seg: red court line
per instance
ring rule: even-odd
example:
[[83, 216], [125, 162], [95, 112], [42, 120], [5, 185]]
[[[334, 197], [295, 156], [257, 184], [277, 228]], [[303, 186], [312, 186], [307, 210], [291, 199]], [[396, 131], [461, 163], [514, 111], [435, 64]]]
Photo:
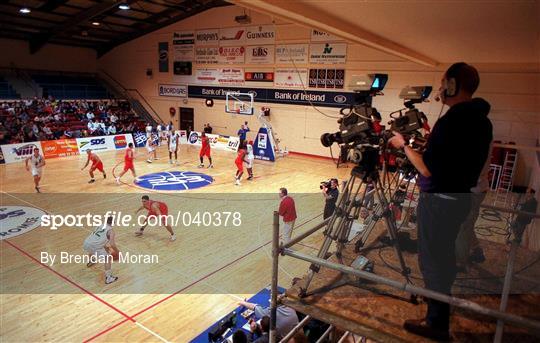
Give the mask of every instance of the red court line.
[[94, 294], [58, 272], [50, 267], [42, 263], [34, 257], [25, 251], [9, 241], [5, 240], [4, 242], [20, 252], [22, 254], [26, 256], [38, 264], [44, 267], [69, 283], [78, 288], [89, 295], [112, 309], [123, 316], [128, 320], [135, 322], [135, 320], [131, 317], [111, 304], [100, 298]]
[[90, 338], [83, 341], [83, 343], [85, 343], [89, 342], [106, 333], [110, 331], [124, 323], [130, 320], [128, 319], [124, 319], [124, 320], [119, 322], [112, 326], [98, 333]]
[[[271, 240], [255, 248], [225, 265], [194, 281], [188, 285], [179, 290], [156, 302], [141, 310], [130, 317], [131, 321], [135, 321], [133, 318], [153, 308], [180, 293], [224, 269], [244, 258], [250, 255], [256, 251], [271, 243], [273, 241]], [[90, 338], [84, 341], [84, 343], [87, 343], [104, 334], [110, 331], [124, 323], [128, 321], [128, 319], [123, 319], [125, 320], [119, 322], [112, 326], [102, 331]], [[321, 215], [320, 214], [298, 225], [296, 228], [300, 227], [312, 221]]]

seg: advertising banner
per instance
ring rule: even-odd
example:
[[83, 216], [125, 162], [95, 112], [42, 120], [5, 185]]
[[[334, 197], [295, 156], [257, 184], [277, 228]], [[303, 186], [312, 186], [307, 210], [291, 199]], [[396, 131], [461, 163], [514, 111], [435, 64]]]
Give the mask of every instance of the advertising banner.
[[[239, 139], [238, 137], [218, 135], [216, 134], [209, 134], [205, 135], [209, 138], [211, 148], [214, 149], [236, 152], [239, 146]], [[201, 139], [201, 133], [197, 131], [191, 131], [187, 140], [187, 144], [198, 146], [202, 146]]]
[[322, 43], [320, 44], [310, 44], [310, 54], [309, 59], [310, 63], [319, 64], [344, 64], [346, 60], [347, 43]]
[[241, 68], [220, 68], [219, 71], [218, 84], [223, 85], [243, 85], [244, 83], [244, 70]]
[[200, 46], [217, 46], [219, 43], [219, 30], [217, 29], [209, 29], [205, 30], [200, 30], [196, 31], [195, 36], [195, 45]]
[[284, 45], [277, 45], [275, 49], [275, 64], [308, 64], [309, 46], [308, 44], [288, 44]]
[[307, 69], [280, 68], [275, 70], [275, 79], [274, 84], [276, 87], [295, 88], [302, 88], [307, 87], [308, 72]]
[[245, 59], [245, 48], [242, 46], [230, 46], [228, 47], [219, 47], [218, 52], [219, 50], [219, 55], [218, 60], [220, 64], [243, 64]]
[[330, 88], [343, 89], [344, 87], [345, 69], [310, 69], [309, 74], [309, 87], [314, 88]]
[[76, 139], [65, 139], [46, 141], [42, 141], [41, 144], [43, 151], [45, 159], [51, 158], [71, 156], [75, 155], [79, 155], [78, 145]]
[[247, 70], [244, 74], [246, 76], [244, 77], [246, 82], [261, 82], [265, 83], [270, 82], [270, 83], [274, 81], [274, 72], [272, 71]]
[[123, 134], [121, 135], [101, 136], [81, 138], [76, 139], [78, 148], [80, 154], [90, 149], [94, 151], [106, 151], [123, 149], [127, 148], [129, 143], [134, 143], [133, 138], [131, 134]]
[[196, 70], [196, 74], [195, 83], [200, 84], [217, 85], [220, 74], [219, 70], [217, 69], [211, 69], [205, 68], [207, 69], [198, 69]]
[[230, 28], [225, 28], [219, 29], [219, 46], [228, 46], [241, 45], [245, 43], [245, 29], [241, 27], [234, 27]]
[[230, 92], [253, 93], [255, 102], [278, 103], [297, 105], [309, 105], [313, 104], [318, 106], [329, 107], [342, 107], [348, 104], [354, 104], [355, 93], [342, 91], [324, 91], [283, 89], [252, 88], [240, 87], [226, 87], [204, 86], [188, 85], [188, 96], [191, 98], [200, 98], [225, 99], [226, 93]]
[[187, 97], [187, 86], [185, 85], [162, 84], [158, 84], [158, 92], [159, 96], [177, 97], [181, 97], [183, 98]]
[[33, 151], [36, 146], [40, 150], [40, 154], [43, 155], [43, 151], [40, 142], [32, 142], [12, 144], [2, 145], [1, 148], [5, 162], [6, 164], [25, 161], [26, 159], [32, 155]]
[[246, 53], [245, 64], [274, 64], [274, 57], [275, 53], [274, 49], [274, 45], [265, 45], [263, 46], [248, 46], [246, 49]]
[[196, 46], [195, 49], [195, 63], [200, 64], [218, 64], [219, 52], [219, 51], [218, 47], [200, 47]]
[[195, 35], [193, 31], [185, 31], [181, 32], [173, 32], [173, 43], [174, 57], [174, 61], [192, 61], [194, 57], [194, 49]]
[[311, 32], [311, 41], [325, 42], [332, 41], [343, 41], [343, 39], [337, 36], [327, 33], [323, 31], [312, 29]]
[[269, 138], [267, 128], [261, 127], [256, 137], [253, 148], [254, 150], [254, 155], [255, 159], [263, 160], [268, 161], [275, 161], [275, 156], [274, 147], [272, 146], [272, 142]]
[[276, 35], [275, 32], [275, 25], [259, 25], [257, 26], [251, 26], [246, 28], [245, 39], [245, 43], [249, 45], [250, 44], [274, 44]]
[[159, 66], [159, 72], [163, 72], [167, 73], [169, 71], [168, 42], [159, 42], [158, 45]]

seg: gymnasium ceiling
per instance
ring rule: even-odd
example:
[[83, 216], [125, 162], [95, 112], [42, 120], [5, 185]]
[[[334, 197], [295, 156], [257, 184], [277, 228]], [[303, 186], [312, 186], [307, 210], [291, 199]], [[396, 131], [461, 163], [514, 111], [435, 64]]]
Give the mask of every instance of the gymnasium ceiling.
[[[214, 7], [231, 5], [223, 0], [150, 0], [140, 1], [128, 0], [124, 1], [98, 0], [52, 0], [48, 1], [34, 0], [9, 0], [0, 2], [0, 37], [27, 40], [30, 44], [30, 52], [34, 53], [40, 50], [44, 45], [49, 43], [90, 48], [95, 49], [100, 56], [116, 46]], [[31, 12], [25, 14], [20, 12], [21, 8], [28, 8]], [[119, 9], [120, 4], [127, 4], [130, 9]]]

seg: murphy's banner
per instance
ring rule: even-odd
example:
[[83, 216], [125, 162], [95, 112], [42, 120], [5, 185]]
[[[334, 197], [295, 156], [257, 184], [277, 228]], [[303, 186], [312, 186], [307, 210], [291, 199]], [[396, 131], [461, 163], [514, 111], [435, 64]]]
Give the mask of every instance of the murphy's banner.
[[188, 97], [195, 98], [202, 98], [225, 99], [227, 92], [253, 93], [255, 102], [292, 104], [295, 105], [308, 105], [312, 104], [317, 106], [330, 107], [342, 107], [348, 104], [353, 104], [355, 93], [351, 92], [338, 92], [302, 90], [280, 89], [247, 88], [231, 87], [196, 86], [188, 85]]
[[167, 73], [169, 70], [169, 59], [168, 54], [169, 56], [168, 47], [168, 42], [159, 42], [158, 45], [159, 66], [159, 72], [163, 72]]

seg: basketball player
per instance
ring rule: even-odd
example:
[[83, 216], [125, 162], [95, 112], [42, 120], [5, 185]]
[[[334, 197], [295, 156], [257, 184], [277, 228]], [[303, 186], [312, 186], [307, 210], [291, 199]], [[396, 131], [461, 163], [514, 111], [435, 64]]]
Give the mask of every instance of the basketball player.
[[136, 175], [136, 174], [133, 161], [134, 159], [134, 154], [133, 143], [129, 143], [127, 148], [125, 152], [124, 161], [124, 169], [116, 179], [117, 184], [120, 184], [120, 178], [129, 170], [131, 170], [132, 174], [135, 179]]
[[157, 160], [156, 144], [153, 138], [154, 138], [153, 135], [150, 135], [150, 137], [146, 142], [146, 146], [148, 153], [148, 157], [147, 162], [152, 164], [153, 160]]
[[[27, 171], [30, 171], [34, 179], [35, 189], [37, 193], [41, 193], [40, 190], [39, 185], [42, 175], [42, 169], [45, 164], [45, 159], [41, 156], [39, 152], [39, 148], [34, 148], [32, 156], [26, 159], [25, 163]], [[30, 166], [28, 165], [30, 161]]]
[[170, 131], [168, 137], [169, 160], [169, 163], [172, 164], [172, 154], [174, 151], [175, 161], [175, 165], [178, 165], [178, 160], [177, 162], [178, 156], [178, 149], [179, 135], [178, 133], [174, 131]]
[[246, 155], [246, 151], [244, 148], [244, 144], [241, 144], [240, 148], [239, 148], [237, 156], [235, 160], [235, 162], [237, 169], [235, 179], [236, 180], [235, 184], [237, 185], [241, 185], [240, 181], [243, 174], [243, 165], [245, 161], [244, 159]]
[[85, 166], [80, 170], [84, 170], [88, 165], [91, 160], [92, 164], [89, 171], [89, 174], [91, 178], [89, 182], [87, 183], [94, 183], [95, 181], [94, 176], [94, 172], [96, 169], [102, 173], [104, 179], [106, 178], [106, 174], [104, 170], [103, 164], [100, 158], [96, 154], [92, 153], [91, 149], [87, 149], [87, 155], [88, 157]]
[[144, 209], [149, 210], [143, 226], [137, 231], [135, 233], [136, 236], [142, 236], [145, 228], [148, 224], [148, 218], [155, 216], [155, 217], [159, 218], [160, 221], [168, 231], [170, 234], [170, 241], [176, 241], [176, 236], [173, 231], [171, 225], [167, 224], [168, 209], [167, 205], [163, 202], [149, 200], [149, 196], [145, 195], [142, 198], [142, 206], [135, 212], [137, 213]]
[[199, 168], [203, 168], [204, 166], [203, 161], [203, 157], [206, 156], [209, 160], [209, 164], [208, 168], [213, 168], [212, 160], [211, 155], [211, 149], [209, 139], [206, 135], [207, 134], [203, 132], [201, 135], [201, 139], [202, 145], [199, 155], [200, 159], [200, 163]]
[[[112, 275], [111, 264], [112, 256], [109, 255], [105, 249], [107, 245], [118, 251], [115, 241], [115, 234], [112, 228], [113, 217], [107, 217], [106, 223], [100, 226], [97, 226], [94, 230], [85, 240], [83, 244], [83, 248], [87, 253], [89, 257], [94, 255], [94, 258], [106, 257], [106, 261], [104, 265], [105, 273], [105, 283], [108, 284], [112, 283], [118, 280], [118, 277]], [[87, 267], [94, 266], [93, 262], [87, 263]]]
[[163, 126], [160, 124], [158, 124], [156, 130], [157, 130], [158, 142], [157, 146], [161, 146], [161, 142], [164, 137], [163, 136], [164, 131], [163, 130]]
[[246, 147], [246, 152], [247, 156], [246, 161], [247, 166], [248, 176], [247, 180], [252, 180], [253, 178], [253, 170], [252, 172], [254, 158], [253, 145], [253, 141], [250, 140], [247, 144]]

